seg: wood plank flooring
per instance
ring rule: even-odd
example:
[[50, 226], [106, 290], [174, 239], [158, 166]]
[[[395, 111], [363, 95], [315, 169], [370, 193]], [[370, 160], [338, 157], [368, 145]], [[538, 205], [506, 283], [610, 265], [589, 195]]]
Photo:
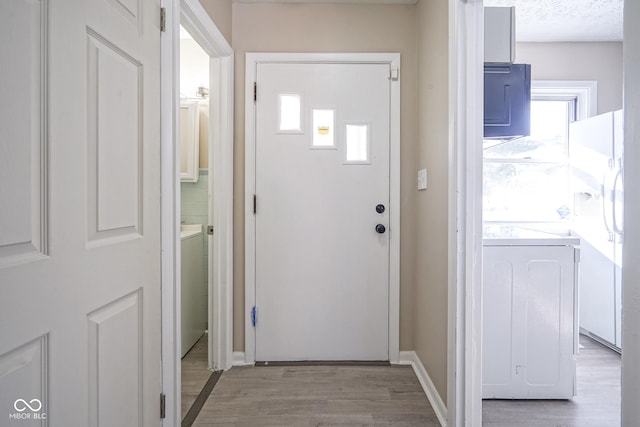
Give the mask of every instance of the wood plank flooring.
[[[415, 426], [436, 427], [440, 425], [423, 392], [412, 369], [406, 366], [270, 366], [254, 368], [234, 368], [224, 373], [195, 421], [194, 426], [279, 426]], [[577, 396], [569, 401], [535, 400], [526, 401], [494, 400], [483, 400], [483, 425], [487, 427], [618, 427], [620, 423], [620, 355], [581, 335], [580, 341], [583, 346], [577, 361]], [[210, 375], [206, 368], [206, 338], [192, 350], [193, 356], [200, 355], [202, 360], [185, 368], [183, 360], [183, 415]], [[205, 350], [202, 358], [201, 343]]]
[[577, 396], [571, 400], [483, 400], [483, 426], [493, 427], [620, 427], [620, 398], [621, 394], [620, 379], [621, 360], [620, 355], [584, 336], [580, 336], [580, 342], [583, 346], [577, 360]]
[[208, 355], [207, 348], [208, 338], [206, 332], [185, 356], [181, 362], [182, 377], [181, 382], [182, 397], [181, 401], [182, 417], [184, 417], [211, 375], [211, 371], [208, 370]]
[[435, 427], [440, 425], [411, 367], [404, 366], [269, 366], [264, 367], [234, 368], [224, 373], [195, 421], [194, 426], [258, 426], [262, 427], [309, 426], [412, 426]]

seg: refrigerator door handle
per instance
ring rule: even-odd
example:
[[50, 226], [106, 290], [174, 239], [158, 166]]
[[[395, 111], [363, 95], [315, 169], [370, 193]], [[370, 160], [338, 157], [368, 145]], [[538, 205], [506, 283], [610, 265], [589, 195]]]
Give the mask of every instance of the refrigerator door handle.
[[617, 192], [618, 184], [621, 180], [622, 176], [622, 169], [623, 168], [619, 167], [616, 173], [613, 184], [612, 196], [612, 210], [613, 228], [614, 232], [620, 236], [622, 236], [623, 230], [623, 224], [618, 224], [617, 217]]
[[612, 229], [609, 224], [608, 219], [607, 210], [609, 201], [607, 200], [606, 187], [607, 175], [610, 173], [608, 172], [603, 175], [601, 188], [602, 208], [602, 213], [604, 225], [608, 234], [608, 241], [613, 243], [614, 239], [614, 233]]

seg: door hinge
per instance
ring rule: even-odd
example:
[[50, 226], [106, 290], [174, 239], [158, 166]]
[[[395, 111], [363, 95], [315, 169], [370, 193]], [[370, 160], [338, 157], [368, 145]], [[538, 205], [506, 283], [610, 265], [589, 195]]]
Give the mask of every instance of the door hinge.
[[251, 311], [251, 316], [252, 326], [255, 327], [257, 323], [257, 315], [256, 306], [253, 306], [252, 310]]
[[254, 82], [253, 91], [253, 97], [255, 103], [257, 100], [257, 82]]
[[395, 81], [399, 80], [399, 67], [396, 67], [392, 66], [389, 71], [389, 80]]
[[257, 199], [255, 193], [253, 196], [253, 213], [256, 214], [257, 210]]
[[161, 393], [160, 396], [160, 418], [162, 419], [166, 418], [166, 395], [163, 393]]
[[161, 7], [160, 14], [160, 30], [161, 32], [165, 32], [166, 30], [166, 9], [165, 7]]
[[209, 235], [213, 235], [214, 233], [214, 226], [207, 226], [207, 234]]

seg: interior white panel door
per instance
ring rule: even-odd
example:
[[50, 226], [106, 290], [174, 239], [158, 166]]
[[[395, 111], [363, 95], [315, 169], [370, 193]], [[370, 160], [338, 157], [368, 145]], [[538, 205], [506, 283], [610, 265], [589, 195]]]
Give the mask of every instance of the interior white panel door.
[[257, 65], [256, 137], [256, 361], [292, 360], [389, 360], [389, 155], [390, 85], [388, 64], [262, 64]]
[[0, 406], [3, 426], [150, 426], [159, 424], [160, 364], [160, 195], [159, 80], [160, 38], [158, 0], [16, 0], [0, 2], [0, 233], [0, 294], [4, 303], [0, 312]]

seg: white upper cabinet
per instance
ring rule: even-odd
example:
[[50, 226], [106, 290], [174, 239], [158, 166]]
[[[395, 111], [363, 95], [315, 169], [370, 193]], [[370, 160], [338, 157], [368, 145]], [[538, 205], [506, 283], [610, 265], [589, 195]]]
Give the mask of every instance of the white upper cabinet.
[[180, 178], [182, 182], [197, 182], [199, 177], [199, 113], [198, 102], [194, 100], [182, 100], [180, 106]]
[[484, 33], [484, 62], [493, 63], [513, 63], [515, 60], [515, 7], [484, 7], [484, 22], [485, 26]]

